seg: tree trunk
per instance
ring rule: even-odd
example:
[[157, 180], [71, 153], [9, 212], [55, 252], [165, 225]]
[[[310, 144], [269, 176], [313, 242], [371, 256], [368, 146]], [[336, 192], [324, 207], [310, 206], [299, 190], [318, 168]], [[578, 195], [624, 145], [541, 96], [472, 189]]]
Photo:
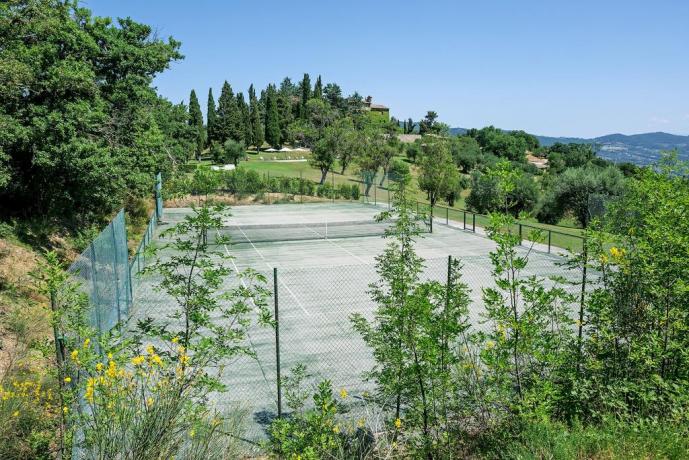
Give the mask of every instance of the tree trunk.
[[319, 185], [323, 185], [324, 184], [327, 177], [328, 171], [328, 169], [325, 169], [321, 168], [321, 172], [322, 174]]

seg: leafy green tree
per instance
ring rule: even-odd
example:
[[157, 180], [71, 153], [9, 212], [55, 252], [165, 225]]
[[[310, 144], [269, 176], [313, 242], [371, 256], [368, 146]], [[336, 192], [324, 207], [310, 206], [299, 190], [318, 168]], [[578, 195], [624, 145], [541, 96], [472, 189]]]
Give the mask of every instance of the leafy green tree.
[[512, 161], [521, 162], [525, 162], [525, 154], [528, 147], [526, 137], [520, 134], [513, 135], [509, 132], [501, 130], [492, 126], [488, 126], [479, 130], [473, 129], [469, 130], [467, 135], [476, 139], [484, 153], [489, 153], [499, 157], [507, 158]]
[[435, 206], [438, 200], [448, 195], [452, 190], [456, 190], [457, 185], [459, 181], [459, 173], [452, 159], [448, 144], [445, 140], [427, 140], [423, 149], [423, 153], [419, 164], [420, 168], [418, 179], [419, 188], [426, 193], [431, 206]]
[[385, 235], [388, 242], [383, 253], [376, 258], [376, 269], [381, 280], [371, 286], [371, 297], [377, 305], [374, 321], [368, 320], [360, 314], [351, 315], [354, 326], [372, 350], [376, 365], [367, 375], [376, 382], [379, 398], [395, 407], [395, 417], [401, 427], [401, 416], [407, 425], [421, 430], [422, 436], [418, 445], [412, 441], [412, 447], [419, 450], [425, 458], [436, 458], [447, 443], [442, 434], [452, 425], [448, 396], [453, 384], [451, 371], [459, 362], [456, 345], [469, 328], [467, 317], [469, 298], [467, 286], [460, 280], [457, 261], [448, 265], [448, 283], [420, 282], [424, 261], [415, 253], [414, 244], [420, 234], [419, 217], [413, 211], [413, 201], [406, 196], [405, 182], [400, 182], [393, 196], [392, 210], [381, 214], [377, 219], [383, 221], [394, 218], [394, 223]]
[[265, 127], [265, 140], [274, 148], [280, 148], [281, 134], [279, 122], [279, 116], [277, 102], [277, 95], [273, 85], [269, 85], [266, 94], [266, 104]]
[[323, 129], [323, 133], [320, 139], [316, 143], [312, 151], [312, 155], [309, 161], [311, 165], [320, 169], [321, 173], [320, 185], [324, 183], [328, 173], [332, 168], [336, 159], [344, 160], [343, 172], [346, 167], [347, 162], [352, 160], [349, 156], [353, 150], [353, 142], [354, 130], [350, 119], [346, 118], [339, 120], [332, 125]]
[[595, 153], [594, 146], [590, 144], [570, 143], [566, 144], [560, 143], [555, 143], [547, 149], [547, 157], [550, 161], [551, 156], [555, 154], [560, 154], [560, 158], [564, 161], [565, 168], [580, 167], [585, 166], [587, 163], [595, 158]]
[[591, 218], [589, 206], [591, 197], [595, 195], [618, 196], [623, 193], [625, 183], [623, 174], [614, 166], [603, 168], [591, 165], [566, 169], [562, 174], [556, 177], [545, 195], [544, 201], [538, 215], [540, 221], [548, 223], [557, 223], [567, 212], [571, 212], [582, 227], [586, 228]]
[[452, 156], [455, 163], [461, 170], [464, 173], [468, 173], [478, 165], [482, 154], [479, 144], [474, 138], [467, 136], [458, 136], [451, 139], [450, 147]]
[[277, 102], [281, 140], [282, 143], [286, 142], [289, 137], [289, 129], [290, 125], [293, 121], [293, 109], [291, 100], [291, 96], [289, 96], [280, 91], [277, 95]]
[[421, 146], [421, 141], [416, 141], [412, 143], [406, 144], [405, 151], [407, 157], [412, 163], [416, 163], [418, 158], [422, 155]]
[[301, 92], [299, 110], [299, 118], [306, 119], [308, 115], [307, 106], [308, 101], [311, 99], [311, 88], [310, 77], [308, 73], [305, 73], [301, 82], [299, 86]]
[[223, 164], [233, 164], [237, 167], [239, 160], [240, 160], [246, 157], [246, 149], [244, 145], [229, 138], [224, 144], [213, 143], [212, 145], [211, 152], [213, 159], [216, 163]]
[[258, 102], [253, 85], [251, 85], [249, 89], [250, 117], [250, 121], [252, 133], [250, 145], [255, 145], [258, 152], [264, 141], [265, 135], [264, 128], [260, 114], [260, 110], [258, 106]]
[[[178, 41], [158, 39], [151, 27], [128, 18], [118, 20], [115, 25], [109, 20], [92, 16], [90, 12], [74, 3], [54, 0], [33, 0], [4, 3], [0, 7], [0, 33], [2, 44], [0, 55], [0, 118], [2, 126], [0, 133], [0, 206], [5, 214], [42, 215], [66, 220], [73, 225], [102, 218], [123, 204], [126, 195], [142, 196], [149, 193], [156, 171], [170, 171], [174, 162], [185, 161], [193, 150], [196, 139], [189, 127], [186, 113], [158, 97], [152, 85], [153, 78], [181, 57]], [[176, 131], [182, 135], [175, 139], [166, 138], [166, 133]], [[186, 152], [181, 158], [171, 155]]]
[[212, 88], [209, 88], [208, 94], [206, 123], [207, 127], [206, 146], [210, 148], [210, 142], [218, 140], [217, 129], [217, 116], [215, 100], [212, 92]]
[[196, 158], [199, 159], [203, 151], [205, 143], [205, 137], [202, 113], [198, 99], [194, 90], [192, 89], [190, 94], [189, 111], [189, 124], [195, 130], [197, 139], [195, 153]]
[[[540, 195], [540, 191], [536, 183], [531, 176], [524, 174], [521, 170], [514, 168], [506, 159], [501, 161], [489, 168], [485, 172], [475, 171], [472, 175], [471, 191], [466, 200], [467, 207], [479, 213], [502, 212], [516, 217], [523, 212], [531, 212], [537, 205]], [[502, 177], [510, 175], [510, 189], [506, 191], [501, 190]]]
[[589, 232], [588, 261], [596, 276], [591, 278], [579, 334], [581, 366], [577, 392], [569, 403], [569, 416], [598, 419], [603, 414], [674, 421], [686, 405], [688, 361], [686, 351], [689, 337], [686, 333], [689, 318], [686, 306], [689, 301], [686, 279], [689, 275], [689, 220], [685, 217], [689, 204], [689, 166], [672, 155], [664, 157], [657, 166], [642, 169], [638, 176], [628, 181], [624, 195], [610, 204], [605, 221], [593, 223]]
[[404, 133], [407, 134], [411, 134], [414, 132], [416, 125], [413, 119], [409, 118], [405, 123], [404, 128]]

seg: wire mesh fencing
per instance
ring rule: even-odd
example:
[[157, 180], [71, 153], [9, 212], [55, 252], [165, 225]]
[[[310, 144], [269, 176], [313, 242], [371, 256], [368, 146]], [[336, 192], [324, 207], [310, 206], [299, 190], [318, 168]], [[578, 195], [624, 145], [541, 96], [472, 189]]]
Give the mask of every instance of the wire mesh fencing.
[[72, 277], [87, 295], [90, 307], [88, 314], [89, 324], [100, 333], [106, 332], [128, 316], [132, 304], [133, 292], [130, 274], [127, 244], [127, 236], [124, 210], [121, 210], [102, 232], [95, 238], [68, 269]]

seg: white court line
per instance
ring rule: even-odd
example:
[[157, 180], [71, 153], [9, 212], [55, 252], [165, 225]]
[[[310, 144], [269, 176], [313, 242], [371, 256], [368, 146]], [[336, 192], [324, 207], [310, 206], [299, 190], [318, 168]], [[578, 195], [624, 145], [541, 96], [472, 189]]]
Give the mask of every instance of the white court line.
[[327, 221], [326, 224], [326, 234], [325, 236], [320, 233], [319, 233], [310, 227], [308, 227], [308, 223], [304, 223], [305, 226], [310, 230], [321, 237], [326, 241], [334, 245], [338, 248], [344, 251], [357, 260], [361, 263], [363, 264], [367, 264], [367, 262], [357, 256], [345, 248], [339, 245], [330, 239], [327, 238]]
[[[278, 280], [308, 317], [310, 314], [306, 309], [301, 302], [289, 287], [279, 276]], [[264, 262], [268, 269], [271, 270], [274, 268], [269, 265], [266, 259], [263, 255], [248, 237], [238, 224], [237, 227], [261, 258]], [[225, 244], [223, 244], [227, 255], [230, 256], [230, 252]], [[237, 273], [239, 274], [237, 267], [233, 259], [231, 259]]]

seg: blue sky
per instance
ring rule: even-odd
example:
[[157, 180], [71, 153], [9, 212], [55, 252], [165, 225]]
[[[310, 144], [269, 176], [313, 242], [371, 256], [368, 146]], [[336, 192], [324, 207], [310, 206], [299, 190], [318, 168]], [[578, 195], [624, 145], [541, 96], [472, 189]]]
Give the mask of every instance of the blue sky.
[[522, 129], [536, 134], [589, 137], [618, 132], [629, 134], [652, 131], [689, 134], [689, 1], [546, 0], [400, 1], [375, 0], [265, 1], [90, 0], [82, 3], [100, 16], [130, 17], [153, 26], [160, 36], [172, 36], [181, 42], [185, 58], [155, 80], [160, 93], [175, 102], [187, 100], [191, 87], [197, 90], [204, 112], [208, 88], [213, 87], [216, 97], [224, 79], [237, 91], [246, 91], [252, 82], [259, 88], [288, 76], [297, 81], [306, 72], [340, 84], [346, 94], [356, 90], [391, 108], [393, 117], [420, 119], [429, 108], [438, 112], [441, 120], [454, 127], [480, 127], [490, 124], [507, 129]]

